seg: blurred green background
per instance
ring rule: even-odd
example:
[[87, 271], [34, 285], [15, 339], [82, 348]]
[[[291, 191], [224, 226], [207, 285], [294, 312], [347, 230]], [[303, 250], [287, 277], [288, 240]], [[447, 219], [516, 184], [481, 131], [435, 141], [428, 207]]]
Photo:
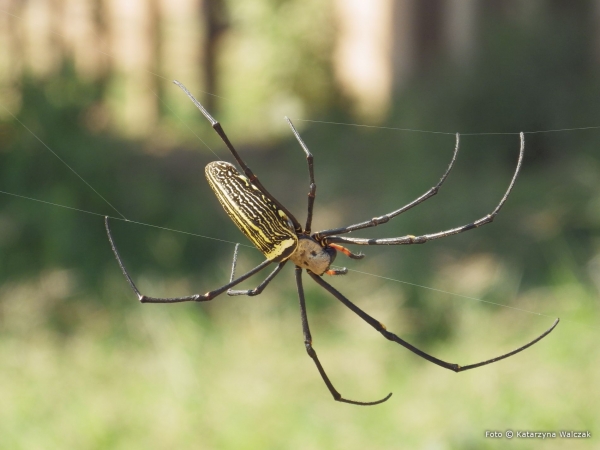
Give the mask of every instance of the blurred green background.
[[[215, 0], [82, 1], [8, 0], [0, 8], [0, 259], [0, 448], [199, 449], [375, 449], [598, 448], [600, 240], [600, 129], [527, 134], [524, 167], [512, 195], [493, 225], [422, 246], [365, 248], [364, 261], [340, 258], [335, 262], [357, 272], [328, 281], [398, 334], [433, 355], [462, 365], [486, 359], [520, 346], [561, 318], [560, 326], [538, 345], [502, 362], [457, 375], [433, 365], [387, 341], [304, 277], [315, 348], [336, 387], [348, 398], [368, 401], [394, 392], [387, 404], [366, 408], [334, 403], [304, 349], [291, 267], [287, 267], [260, 297], [220, 297], [206, 304], [140, 305], [120, 272], [106, 239], [102, 217], [15, 197], [10, 193], [113, 217], [119, 215], [48, 150], [48, 146], [128, 219], [217, 239], [208, 239], [115, 220], [112, 228], [120, 252], [143, 293], [155, 296], [181, 296], [218, 287], [228, 279], [234, 241], [249, 244], [222, 210], [204, 180], [203, 167], [214, 159], [233, 160], [201, 115], [170, 80], [179, 79], [208, 107], [265, 185], [304, 222], [308, 181], [304, 155], [283, 120], [285, 114], [294, 120], [314, 156], [318, 187], [313, 230], [359, 222], [402, 206], [435, 184], [447, 166], [455, 143], [452, 135], [401, 131], [395, 128], [441, 131], [513, 133], [600, 125], [600, 7], [597, 2], [461, 1]], [[458, 163], [438, 196], [386, 225], [355, 235], [380, 237], [433, 232], [469, 222], [490, 212], [505, 191], [516, 163], [519, 142], [516, 134], [462, 136]], [[589, 430], [591, 440], [488, 439], [484, 431], [536, 431]], [[239, 273], [261, 261], [259, 251], [242, 246]], [[343, 126], [311, 120], [385, 127]], [[254, 287], [262, 279], [259, 275], [241, 286]]]

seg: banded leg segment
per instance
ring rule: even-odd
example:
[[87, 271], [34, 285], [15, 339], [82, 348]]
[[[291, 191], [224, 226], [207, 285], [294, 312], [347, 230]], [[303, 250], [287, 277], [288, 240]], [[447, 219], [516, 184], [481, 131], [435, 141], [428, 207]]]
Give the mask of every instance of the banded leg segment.
[[417, 236], [409, 235], [393, 238], [370, 239], [368, 238], [348, 238], [336, 236], [330, 236], [324, 239], [325, 244], [336, 243], [340, 243], [360, 245], [402, 245], [421, 244], [431, 240], [442, 238], [464, 232], [487, 224], [492, 222], [506, 201], [512, 190], [521, 169], [524, 153], [524, 134], [520, 132], [520, 138], [521, 144], [517, 166], [511, 181], [505, 193], [496, 207], [491, 213], [471, 223], [462, 226], [439, 232]]
[[140, 303], [175, 303], [191, 301], [200, 302], [209, 301], [255, 274], [259, 272], [273, 262], [269, 260], [266, 260], [258, 266], [236, 279], [221, 287], [203, 294], [196, 294], [184, 297], [166, 298], [157, 298], [144, 295], [140, 292], [131, 278], [126, 269], [117, 250], [116, 246], [113, 239], [109, 225], [109, 218], [105, 216], [105, 225], [108, 237], [112, 250], [123, 273], [130, 286], [137, 296]]
[[317, 240], [328, 236], [348, 233], [365, 228], [374, 227], [387, 222], [391, 219], [403, 213], [416, 206], [437, 194], [440, 188], [445, 181], [454, 165], [458, 154], [460, 141], [460, 136], [457, 132], [456, 137], [456, 143], [452, 158], [445, 172], [437, 184], [431, 188], [421, 196], [399, 209], [390, 213], [374, 218], [370, 220], [344, 227], [316, 232], [314, 236]]
[[314, 176], [314, 159], [312, 153], [310, 152], [289, 118], [285, 116], [285, 118], [293, 133], [306, 155], [307, 162], [308, 166], [310, 183], [308, 197], [308, 209], [305, 229], [304, 232], [310, 236], [311, 230], [314, 202], [316, 197], [316, 186]]
[[464, 366], [447, 362], [432, 356], [415, 347], [402, 339], [395, 334], [388, 331], [383, 324], [365, 312], [344, 296], [320, 277], [310, 272], [308, 272], [313, 279], [353, 312], [370, 325], [387, 339], [397, 343], [419, 356], [439, 366], [456, 372], [460, 372], [479, 367], [496, 362], [516, 354], [524, 350], [533, 345], [549, 334], [559, 323], [558, 317], [551, 327], [539, 336], [528, 343], [510, 352], [485, 361]]
[[295, 267], [295, 274], [298, 292], [300, 307], [302, 327], [306, 350], [308, 354], [315, 364], [322, 378], [333, 397], [337, 401], [356, 405], [365, 406], [375, 405], [386, 401], [391, 397], [391, 393], [384, 398], [380, 400], [372, 402], [359, 402], [343, 398], [339, 392], [335, 388], [329, 379], [317, 356], [316, 352], [312, 346], [312, 339], [309, 327], [307, 316], [304, 293], [301, 277], [302, 275], [302, 269], [299, 267]]
[[[246, 295], [249, 296], [255, 296], [260, 294], [272, 280], [281, 270], [287, 262], [287, 259], [277, 265], [273, 272], [260, 284], [256, 288], [248, 290], [234, 290], [230, 289], [227, 291], [227, 295], [232, 296]], [[231, 283], [234, 279], [237, 262], [239, 244], [236, 244], [233, 257], [232, 268], [230, 278]]]
[[336, 249], [335, 250], [340, 252], [352, 259], [360, 259], [364, 258], [365, 255], [361, 253], [356, 254], [352, 252], [346, 248], [342, 246], [334, 244], [330, 244], [329, 247]]
[[267, 197], [276, 204], [279, 209], [285, 213], [292, 222], [297, 233], [302, 233], [302, 227], [298, 221], [285, 206], [284, 206], [264, 187], [258, 178], [246, 164], [231, 143], [219, 122], [215, 120], [193, 95], [189, 91], [185, 86], [176, 80], [172, 82], [180, 87], [211, 124], [212, 128], [216, 131], [228, 148], [246, 175], [257, 188]]

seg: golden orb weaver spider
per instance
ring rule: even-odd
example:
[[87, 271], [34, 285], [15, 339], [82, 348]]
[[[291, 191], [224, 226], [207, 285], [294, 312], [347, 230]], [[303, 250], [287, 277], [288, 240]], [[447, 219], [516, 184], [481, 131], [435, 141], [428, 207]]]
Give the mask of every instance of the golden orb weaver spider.
[[[329, 379], [312, 346], [312, 339], [308, 323], [302, 277], [303, 268], [313, 280], [390, 341], [395, 342], [428, 361], [455, 372], [460, 372], [479, 367], [504, 359], [522, 351], [536, 343], [550, 333], [558, 324], [559, 318], [542, 334], [528, 343], [512, 351], [491, 359], [464, 366], [447, 362], [432, 356], [415, 347], [389, 331], [383, 324], [362, 310], [322, 278], [322, 274], [339, 275], [347, 273], [347, 269], [330, 269], [338, 251], [353, 259], [361, 259], [365, 255], [353, 253], [339, 244], [368, 245], [404, 245], [419, 244], [457, 234], [491, 223], [507, 199], [512, 190], [521, 168], [524, 152], [524, 134], [520, 133], [520, 150], [516, 169], [507, 190], [494, 210], [489, 214], [471, 223], [444, 231], [417, 236], [409, 235], [393, 238], [374, 239], [341, 237], [337, 235], [380, 225], [434, 196], [447, 178], [455, 162], [459, 148], [459, 134], [456, 134], [456, 143], [453, 155], [448, 167], [437, 184], [415, 200], [393, 212], [353, 225], [311, 233], [311, 227], [316, 188], [314, 177], [313, 157], [290, 120], [285, 118], [307, 158], [310, 183], [306, 224], [304, 229], [296, 218], [263, 186], [257, 177], [242, 159], [231, 143], [220, 125], [180, 82], [174, 81], [186, 94], [209, 121], [243, 170], [243, 175], [230, 163], [220, 161], [209, 163], [205, 170], [207, 180], [227, 214], [240, 229], [265, 256], [266, 260], [248, 272], [234, 279], [237, 257], [237, 244], [234, 253], [230, 282], [208, 293], [172, 298], [156, 298], [141, 294], [124, 266], [111, 234], [108, 217], [104, 218], [110, 246], [127, 281], [141, 303], [173, 303], [191, 301], [201, 302], [208, 301], [225, 292], [229, 295], [259, 295], [289, 260], [295, 264], [295, 276], [299, 300], [302, 326], [306, 351], [313, 361], [331, 394], [336, 401], [365, 406], [383, 403], [391, 397], [391, 393], [377, 401], [363, 402], [346, 399], [337, 391]], [[230, 289], [273, 263], [277, 263], [277, 267], [256, 288], [249, 290]]]

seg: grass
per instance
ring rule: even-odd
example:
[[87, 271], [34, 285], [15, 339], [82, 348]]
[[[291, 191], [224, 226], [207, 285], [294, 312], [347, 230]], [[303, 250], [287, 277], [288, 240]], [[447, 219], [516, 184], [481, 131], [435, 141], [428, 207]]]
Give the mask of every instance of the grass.
[[[12, 302], [3, 302], [0, 371], [0, 448], [13, 449], [138, 449], [262, 449], [291, 448], [314, 449], [387, 449], [588, 448], [596, 446], [598, 390], [594, 388], [600, 378], [597, 311], [572, 322], [564, 320], [554, 333], [532, 349], [500, 363], [457, 375], [425, 362], [386, 341], [334, 303], [311, 316], [316, 349], [338, 389], [350, 398], [372, 400], [393, 392], [391, 400], [380, 406], [364, 408], [333, 402], [304, 350], [289, 272], [259, 298], [234, 298], [210, 305], [137, 305], [123, 283], [110, 283], [103, 302], [69, 302], [70, 332], [60, 331], [48, 319], [53, 302], [62, 303], [67, 292], [77, 301], [76, 287], [65, 272], [51, 272], [32, 282], [4, 286], [1, 294]], [[551, 319], [459, 300], [451, 338], [426, 349], [437, 355], [462, 364], [483, 359], [520, 345], [550, 325]], [[402, 333], [404, 318], [391, 315], [390, 301], [402, 294], [395, 286], [385, 286], [371, 298], [357, 295], [381, 283], [356, 278], [344, 283], [344, 292], [357, 292], [356, 301], [368, 310], [377, 311], [389, 328]], [[486, 430], [591, 430], [592, 440], [491, 439], [483, 437]], [[563, 285], [546, 291], [549, 310], [566, 293], [574, 309], [594, 300], [575, 285]], [[110, 304], [131, 300], [132, 307], [113, 308]], [[308, 284], [308, 295], [321, 301], [321, 295]], [[165, 281], [164, 290], [172, 289], [178, 283]], [[536, 292], [522, 293], [523, 302]]]

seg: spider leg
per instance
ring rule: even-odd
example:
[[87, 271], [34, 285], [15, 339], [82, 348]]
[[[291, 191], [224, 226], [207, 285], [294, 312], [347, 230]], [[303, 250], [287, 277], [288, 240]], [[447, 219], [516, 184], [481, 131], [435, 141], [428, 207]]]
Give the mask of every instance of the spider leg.
[[382, 323], [366, 313], [353, 303], [320, 277], [310, 272], [308, 272], [313, 279], [347, 307], [384, 336], [388, 340], [395, 342], [401, 345], [412, 352], [432, 363], [455, 372], [459, 372], [483, 366], [507, 358], [520, 352], [535, 344], [550, 333], [559, 323], [558, 317], [551, 327], [539, 336], [528, 343], [512, 351], [494, 358], [477, 363], [463, 366], [453, 363], [449, 363], [432, 356], [415, 347], [402, 339], [395, 334], [388, 331]]
[[305, 230], [303, 231], [310, 236], [314, 203], [316, 195], [316, 186], [314, 176], [313, 156], [303, 141], [289, 118], [285, 117], [292, 131], [303, 150], [305, 152], [308, 166], [310, 183], [308, 197], [308, 210]]
[[348, 249], [342, 246], [334, 244], [329, 244], [329, 246], [342, 253], [348, 257], [352, 259], [360, 259], [364, 258], [365, 255], [361, 253], [356, 254], [352, 252]]
[[[281, 270], [287, 262], [287, 259], [277, 265], [274, 271], [269, 274], [267, 278], [260, 284], [256, 288], [248, 290], [234, 290], [230, 289], [227, 291], [227, 295], [232, 296], [246, 295], [250, 296], [254, 296], [259, 295], [272, 280]], [[234, 281], [234, 276], [237, 263], [238, 252], [239, 244], [236, 244], [234, 254], [231, 273], [230, 278], [230, 282]]]
[[209, 301], [253, 275], [257, 273], [273, 262], [269, 260], [266, 260], [256, 267], [238, 278], [221, 287], [203, 294], [195, 294], [190, 296], [170, 298], [157, 298], [144, 295], [137, 288], [127, 271], [122, 261], [118, 252], [112, 236], [109, 225], [109, 218], [105, 216], [105, 225], [109, 241], [114, 254], [123, 273], [130, 286], [137, 296], [141, 303], [174, 303], [190, 301], [202, 302], [203, 301]]
[[301, 233], [302, 231], [302, 227], [298, 221], [285, 206], [284, 206], [265, 188], [256, 176], [243, 160], [229, 140], [220, 123], [213, 118], [208, 112], [189, 91], [185, 86], [176, 80], [172, 82], [180, 87], [202, 113], [226, 145], [246, 175], [255, 186], [267, 197], [275, 203], [280, 210], [284, 212], [294, 225], [296, 232]]
[[317, 241], [327, 236], [348, 233], [365, 228], [374, 227], [387, 222], [391, 219], [422, 203], [437, 194], [440, 188], [448, 176], [456, 160], [459, 149], [460, 136], [457, 132], [456, 137], [456, 143], [452, 158], [445, 172], [437, 184], [419, 197], [406, 205], [397, 210], [382, 216], [376, 217], [370, 220], [344, 227], [316, 232], [314, 236]]
[[521, 142], [518, 163], [511, 181], [504, 195], [494, 210], [489, 214], [471, 223], [458, 227], [440, 232], [422, 235], [421, 236], [407, 235], [401, 237], [376, 239], [360, 238], [347, 238], [335, 236], [331, 236], [324, 239], [324, 243], [328, 244], [336, 242], [340, 243], [362, 245], [400, 245], [421, 244], [431, 240], [442, 238], [464, 232], [487, 224], [492, 222], [506, 201], [513, 188], [520, 171], [524, 154], [524, 134], [520, 132], [520, 140]]
[[345, 275], [348, 273], [348, 269], [344, 267], [340, 268], [330, 269], [323, 273], [331, 276]]
[[319, 360], [315, 351], [312, 346], [312, 339], [309, 327], [307, 316], [304, 293], [301, 277], [302, 275], [302, 269], [296, 265], [295, 273], [300, 305], [301, 319], [305, 345], [307, 352], [315, 364], [322, 378], [333, 397], [337, 401], [357, 405], [365, 406], [374, 405], [385, 402], [391, 397], [391, 393], [384, 398], [377, 401], [369, 402], [359, 402], [343, 398], [339, 392], [335, 388], [329, 379], [324, 369]]

